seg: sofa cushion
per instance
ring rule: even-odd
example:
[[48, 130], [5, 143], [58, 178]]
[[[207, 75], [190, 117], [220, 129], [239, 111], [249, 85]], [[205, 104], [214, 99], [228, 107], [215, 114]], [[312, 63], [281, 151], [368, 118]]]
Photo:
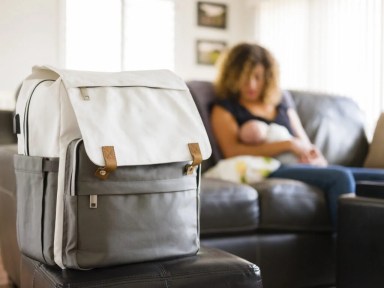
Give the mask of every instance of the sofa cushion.
[[291, 231], [331, 231], [331, 225], [328, 210], [323, 192], [319, 189], [299, 181], [285, 179], [271, 178], [252, 185], [259, 192], [260, 212], [260, 221], [259, 228], [264, 230]]
[[241, 231], [248, 231], [253, 230], [258, 227], [259, 219], [259, 214], [258, 193], [251, 186], [239, 184], [222, 180], [206, 178], [203, 178], [201, 184], [201, 234], [224, 233], [235, 233]]
[[265, 232], [310, 231], [332, 231], [327, 205], [322, 191], [317, 188], [299, 181], [294, 180], [274, 178], [266, 179], [250, 186], [235, 183], [217, 179], [203, 178], [201, 188], [201, 234], [203, 235], [220, 233], [225, 234], [254, 231], [256, 229], [264, 230]]

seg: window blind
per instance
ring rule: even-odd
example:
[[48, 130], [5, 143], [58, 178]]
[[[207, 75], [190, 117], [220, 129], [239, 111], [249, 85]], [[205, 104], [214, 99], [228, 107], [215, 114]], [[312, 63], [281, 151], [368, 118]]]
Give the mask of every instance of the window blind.
[[283, 88], [303, 89], [340, 94], [353, 98], [366, 115], [366, 120], [368, 136], [372, 134], [377, 118], [384, 107], [383, 72], [384, 55], [383, 32], [384, 5], [382, 0], [269, 0], [259, 2], [258, 9], [258, 30], [257, 40], [272, 51], [280, 64], [281, 70], [281, 82]]

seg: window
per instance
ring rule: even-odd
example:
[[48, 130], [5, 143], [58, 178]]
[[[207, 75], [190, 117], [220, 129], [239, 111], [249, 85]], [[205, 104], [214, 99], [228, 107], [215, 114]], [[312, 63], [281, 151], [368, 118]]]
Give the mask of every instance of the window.
[[258, 41], [271, 50], [275, 55], [281, 66], [281, 81], [284, 88], [306, 89], [345, 95], [354, 99], [365, 113], [368, 136], [372, 133], [377, 119], [384, 105], [383, 67], [384, 59], [383, 27], [384, 9], [382, 0], [289, 0], [260, 1], [259, 8]]
[[100, 71], [138, 70], [166, 68], [173, 70], [174, 66], [174, 0], [66, 0], [65, 66], [69, 69]]
[[66, 0], [66, 25], [65, 66], [69, 69], [97, 71], [117, 71], [121, 70], [121, 33], [122, 29], [121, 12], [121, 0]]
[[127, 70], [156, 69], [165, 68], [173, 70], [174, 66], [174, 2], [169, 0], [125, 0], [123, 12], [124, 25], [123, 50], [123, 67]]

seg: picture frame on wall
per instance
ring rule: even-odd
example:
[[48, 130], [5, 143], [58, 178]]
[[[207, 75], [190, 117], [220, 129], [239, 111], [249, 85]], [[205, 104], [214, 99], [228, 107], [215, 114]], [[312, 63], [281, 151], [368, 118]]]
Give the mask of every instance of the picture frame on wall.
[[209, 40], [204, 40], [200, 39], [196, 41], [196, 52], [197, 64], [204, 65], [208, 65], [213, 66], [216, 62], [222, 52], [226, 49], [227, 45], [225, 41]]
[[197, 20], [198, 26], [209, 27], [213, 28], [226, 29], [227, 25], [227, 4], [208, 2], [199, 1], [197, 4]]

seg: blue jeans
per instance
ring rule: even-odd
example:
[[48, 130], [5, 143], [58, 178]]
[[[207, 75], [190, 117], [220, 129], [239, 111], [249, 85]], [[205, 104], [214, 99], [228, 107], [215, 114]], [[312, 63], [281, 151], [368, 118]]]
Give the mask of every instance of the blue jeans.
[[269, 175], [269, 178], [282, 178], [298, 180], [317, 187], [325, 192], [325, 196], [329, 209], [331, 221], [334, 228], [336, 227], [337, 219], [337, 203], [340, 195], [348, 193], [355, 192], [356, 186], [356, 181], [366, 180], [379, 181], [384, 181], [384, 169], [376, 169], [352, 167], [347, 167], [331, 165], [326, 167], [318, 167], [302, 164], [290, 165], [282, 166], [277, 170]]

